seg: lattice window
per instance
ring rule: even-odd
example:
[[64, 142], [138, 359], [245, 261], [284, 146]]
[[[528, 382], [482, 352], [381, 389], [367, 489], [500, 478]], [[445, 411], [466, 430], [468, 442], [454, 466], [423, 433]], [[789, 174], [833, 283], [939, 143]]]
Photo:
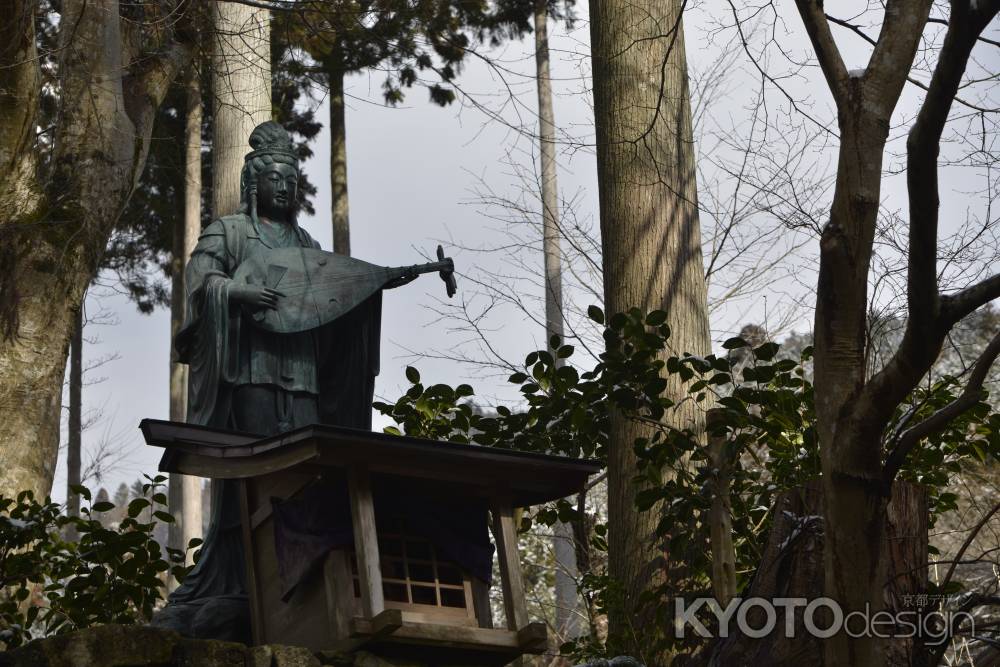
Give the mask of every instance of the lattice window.
[[[395, 520], [387, 529], [378, 531], [379, 555], [386, 607], [431, 614], [452, 616], [471, 620], [475, 619], [470, 579], [457, 565], [438, 557], [433, 545], [425, 539], [409, 534], [402, 520]], [[360, 599], [360, 588], [356, 557], [352, 550], [350, 560], [355, 597]]]

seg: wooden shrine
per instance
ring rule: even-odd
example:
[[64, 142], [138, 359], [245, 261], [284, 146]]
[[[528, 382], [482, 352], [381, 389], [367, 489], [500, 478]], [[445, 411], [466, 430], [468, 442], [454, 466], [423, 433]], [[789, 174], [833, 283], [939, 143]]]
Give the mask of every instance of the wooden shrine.
[[[536, 505], [577, 493], [599, 469], [598, 462], [398, 436], [324, 425], [308, 426], [282, 435], [265, 438], [166, 421], [144, 420], [141, 425], [147, 444], [165, 448], [159, 470], [237, 482], [240, 488], [243, 539], [254, 642], [300, 645], [317, 652], [358, 649], [445, 665], [504, 665], [523, 654], [544, 652], [548, 639], [545, 625], [528, 619], [512, 508]], [[450, 513], [460, 511], [481, 506], [484, 524], [488, 507], [499, 566], [506, 627], [492, 628], [488, 587], [411, 526], [413, 516], [447, 530]], [[283, 515], [295, 519], [306, 506], [312, 512], [337, 514], [336, 493], [343, 493], [347, 543], [325, 551], [289, 592], [279, 553], [299, 553], [285, 545]], [[394, 513], [394, 507], [408, 509], [410, 519]], [[317, 488], [331, 496], [317, 496]]]

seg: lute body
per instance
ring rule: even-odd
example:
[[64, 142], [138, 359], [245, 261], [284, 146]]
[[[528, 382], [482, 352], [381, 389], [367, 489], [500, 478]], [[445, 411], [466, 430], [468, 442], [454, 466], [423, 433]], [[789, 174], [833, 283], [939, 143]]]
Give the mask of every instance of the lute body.
[[279, 333], [291, 333], [313, 329], [333, 321], [345, 314], [379, 291], [402, 279], [437, 271], [445, 282], [449, 297], [455, 293], [454, 266], [452, 259], [445, 258], [440, 245], [437, 252], [439, 261], [403, 267], [382, 267], [351, 257], [311, 248], [286, 248], [276, 249], [251, 257], [239, 266], [233, 278], [237, 282], [264, 286], [282, 292], [277, 308], [258, 311], [253, 315], [256, 325], [266, 330]]

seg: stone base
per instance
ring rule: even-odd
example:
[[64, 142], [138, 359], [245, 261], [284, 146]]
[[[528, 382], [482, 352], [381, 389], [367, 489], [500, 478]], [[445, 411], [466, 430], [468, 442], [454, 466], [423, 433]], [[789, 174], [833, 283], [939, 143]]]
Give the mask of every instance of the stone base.
[[37, 640], [17, 649], [0, 653], [0, 667], [320, 667], [324, 665], [335, 667], [429, 667], [416, 663], [389, 662], [379, 657], [363, 651], [352, 654], [338, 654], [324, 653], [322, 660], [305, 648], [274, 645], [250, 647], [240, 643], [184, 638], [175, 631], [147, 626], [104, 625]]

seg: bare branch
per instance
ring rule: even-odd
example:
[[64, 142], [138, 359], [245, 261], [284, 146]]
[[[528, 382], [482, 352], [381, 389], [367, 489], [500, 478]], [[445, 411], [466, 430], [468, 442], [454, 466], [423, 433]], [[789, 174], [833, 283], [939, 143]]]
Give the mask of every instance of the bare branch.
[[962, 311], [954, 306], [956, 299], [967, 308], [974, 303], [985, 304], [984, 298], [1000, 288], [1000, 279], [992, 279], [948, 299], [941, 299], [937, 282], [937, 264], [939, 208], [938, 158], [942, 134], [977, 37], [1000, 8], [1000, 2], [994, 0], [988, 13], [970, 11], [966, 3], [958, 2], [953, 5], [953, 14], [927, 94], [907, 139], [907, 187], [909, 199], [910, 227], [907, 269], [907, 288], [909, 316], [901, 344], [883, 370], [876, 374], [864, 389], [862, 404], [875, 405], [870, 399], [879, 395], [886, 399], [878, 404], [886, 406], [899, 404], [933, 364], [950, 329], [960, 318], [955, 316]]
[[964, 555], [977, 536], [995, 514], [1000, 511], [1000, 503], [998, 503], [988, 512], [984, 515], [971, 531], [954, 557], [950, 566], [940, 586], [940, 590], [946, 590], [950, 582], [958, 563], [962, 560]]
[[[984, 37], [981, 34], [978, 38], [978, 40], [984, 43], [992, 45], [1000, 48], [1000, 41], [998, 41]], [[933, 17], [928, 19], [928, 23], [938, 24], [948, 26], [950, 21], [943, 19]]]
[[951, 22], [925, 99], [907, 139], [907, 179], [910, 215], [910, 236], [908, 256], [908, 302], [911, 318], [915, 326], [926, 327], [936, 315], [939, 297], [937, 283], [937, 246], [939, 211], [939, 191], [937, 158], [942, 134], [977, 37], [986, 23], [977, 28], [960, 7], [964, 3], [955, 3]]
[[[861, 26], [839, 18], [827, 14], [826, 17], [830, 22], [843, 27], [849, 30], [868, 43], [873, 46], [877, 44], [876, 40], [863, 31]], [[986, 113], [997, 113], [1000, 109], [988, 108], [975, 104], [955, 95], [954, 100], [962, 105], [979, 112]], [[910, 75], [907, 75], [906, 81], [919, 88], [925, 91], [929, 91], [929, 86]], [[946, 26], [948, 22], [944, 22]]]
[[961, 395], [926, 419], [908, 428], [899, 436], [898, 443], [889, 454], [885, 463], [883, 475], [887, 484], [891, 483], [901, 468], [907, 456], [921, 440], [930, 436], [944, 428], [963, 413], [976, 405], [982, 399], [984, 382], [992, 365], [1000, 353], [1000, 333], [997, 333], [977, 361]]
[[889, 0], [886, 5], [882, 27], [869, 63], [865, 79], [866, 100], [881, 107], [877, 113], [887, 123], [897, 103], [910, 70], [934, 0], [919, 0], [915, 3], [904, 0]]
[[291, 11], [305, 9], [308, 4], [314, 4], [306, 0], [302, 1], [290, 0], [225, 0], [234, 4], [238, 4], [260, 9], [275, 11]]
[[829, 24], [823, 10], [823, 3], [819, 0], [796, 0], [796, 4], [805, 27], [816, 53], [820, 65], [838, 107], [846, 100], [848, 73], [839, 50], [830, 30]]
[[942, 317], [946, 322], [955, 323], [982, 306], [1000, 297], [1000, 274], [996, 274], [978, 283], [953, 294], [943, 296], [941, 305]]

